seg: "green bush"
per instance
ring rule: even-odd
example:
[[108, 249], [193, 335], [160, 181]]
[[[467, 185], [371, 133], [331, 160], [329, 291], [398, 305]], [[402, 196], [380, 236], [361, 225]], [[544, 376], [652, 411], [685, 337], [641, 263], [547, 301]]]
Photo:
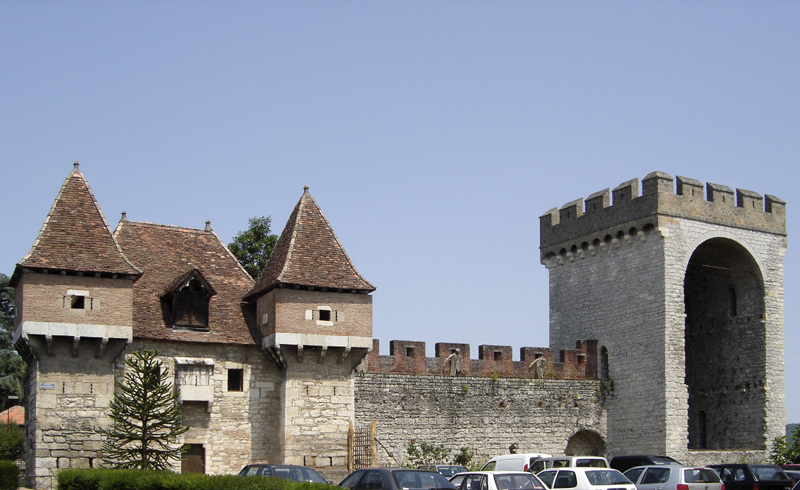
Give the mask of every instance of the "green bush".
[[20, 456], [22, 447], [24, 442], [24, 432], [18, 425], [0, 425], [0, 460], [15, 460]]
[[20, 471], [18, 467], [11, 461], [0, 461], [0, 490], [14, 490], [18, 488], [18, 484]]
[[332, 490], [330, 486], [323, 484], [301, 483], [272, 478], [223, 475], [214, 476], [198, 474], [180, 474], [164, 471], [97, 469], [68, 469], [57, 473], [58, 490]]

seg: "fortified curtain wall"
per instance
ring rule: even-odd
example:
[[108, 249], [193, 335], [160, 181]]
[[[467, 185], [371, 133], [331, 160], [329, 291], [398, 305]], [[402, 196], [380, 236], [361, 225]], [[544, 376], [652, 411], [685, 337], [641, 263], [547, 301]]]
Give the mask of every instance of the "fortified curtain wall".
[[[406, 456], [406, 448], [413, 442], [418, 445], [424, 443], [445, 446], [454, 456], [462, 447], [474, 452], [473, 464], [482, 464], [495, 455], [508, 454], [511, 444], [518, 445], [518, 453], [537, 452], [563, 455], [572, 437], [573, 442], [588, 431], [598, 440], [606, 440], [606, 419], [600, 382], [595, 380], [537, 379], [416, 375], [368, 374], [355, 377], [355, 423], [362, 426], [376, 421], [378, 443], [377, 459], [380, 466], [401, 466]], [[581, 454], [588, 454], [594, 448], [577, 446], [576, 451]]]
[[377, 427], [378, 449], [378, 464], [382, 466], [403, 465], [408, 445], [425, 443], [446, 447], [454, 457], [464, 447], [475, 453], [473, 464], [482, 464], [491, 457], [509, 453], [509, 447], [514, 443], [520, 452], [566, 453], [568, 446], [581, 454], [605, 454], [606, 426], [605, 398], [614, 394], [606, 391], [597, 377], [597, 343], [593, 341], [578, 341], [575, 348], [556, 352], [544, 347], [524, 347], [520, 349], [520, 361], [513, 361], [511, 346], [482, 345], [478, 347], [478, 359], [470, 359], [469, 344], [436, 343], [434, 357], [425, 357], [425, 342], [395, 340], [390, 342], [390, 355], [379, 355], [379, 341], [373, 340], [373, 349], [358, 370], [355, 379], [355, 422], [362, 427], [374, 421]]

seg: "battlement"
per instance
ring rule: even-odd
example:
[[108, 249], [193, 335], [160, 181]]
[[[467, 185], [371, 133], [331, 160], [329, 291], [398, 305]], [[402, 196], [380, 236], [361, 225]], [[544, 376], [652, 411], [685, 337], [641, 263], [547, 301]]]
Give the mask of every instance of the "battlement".
[[520, 352], [520, 361], [512, 361], [512, 346], [486, 345], [478, 345], [478, 359], [470, 359], [470, 345], [457, 343], [435, 343], [435, 357], [431, 358], [426, 357], [426, 343], [417, 341], [391, 340], [389, 355], [379, 355], [380, 341], [373, 338], [373, 350], [368, 354], [366, 372], [389, 374], [434, 375], [450, 375], [451, 356], [458, 348], [461, 364], [461, 370], [457, 376], [525, 378], [566, 379], [595, 379], [597, 375], [597, 340], [579, 340], [575, 349], [565, 349], [555, 352], [551, 348], [539, 347], [521, 347]]
[[623, 183], [612, 190], [605, 189], [592, 194], [585, 199], [581, 198], [568, 202], [560, 208], [553, 208], [540, 217], [540, 250], [543, 258], [549, 254], [558, 254], [564, 243], [586, 235], [605, 233], [612, 228], [621, 228], [605, 237], [600, 237], [600, 241], [635, 237], [644, 238], [645, 230], [658, 229], [658, 216], [678, 217], [780, 235], [786, 235], [785, 202], [772, 195], [761, 195], [751, 191], [739, 189], [733, 190], [726, 186], [710, 183], [705, 185], [697, 180], [679, 176], [674, 179], [664, 172], [652, 172], [643, 179], [640, 187], [638, 178]]

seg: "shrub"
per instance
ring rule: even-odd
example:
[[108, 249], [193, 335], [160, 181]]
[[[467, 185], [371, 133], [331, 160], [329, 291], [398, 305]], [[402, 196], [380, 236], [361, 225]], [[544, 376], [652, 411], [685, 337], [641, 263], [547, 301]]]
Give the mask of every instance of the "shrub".
[[18, 467], [11, 461], [0, 461], [0, 490], [14, 490], [18, 488], [18, 484], [20, 471]]
[[57, 473], [58, 490], [332, 490], [330, 486], [317, 483], [302, 483], [258, 476], [244, 477], [225, 475], [214, 476], [199, 474], [179, 474], [165, 471], [100, 469], [68, 469]]
[[5, 426], [0, 426], [0, 460], [16, 460], [20, 456], [24, 441], [24, 434], [22, 429], [16, 425], [7, 425]]

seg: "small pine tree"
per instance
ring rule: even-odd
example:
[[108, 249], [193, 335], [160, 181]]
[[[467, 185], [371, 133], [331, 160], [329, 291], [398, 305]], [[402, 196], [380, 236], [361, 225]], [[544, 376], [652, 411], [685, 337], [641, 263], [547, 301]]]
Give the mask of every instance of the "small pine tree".
[[116, 383], [117, 390], [110, 406], [111, 428], [98, 430], [107, 438], [103, 444], [103, 461], [115, 468], [124, 469], [163, 470], [171, 468], [170, 462], [179, 460], [184, 449], [177, 444], [178, 437], [190, 428], [182, 424], [182, 413], [178, 403], [178, 391], [168, 380], [169, 372], [157, 358], [158, 351], [140, 350], [128, 357], [125, 362], [127, 368], [124, 379]]

